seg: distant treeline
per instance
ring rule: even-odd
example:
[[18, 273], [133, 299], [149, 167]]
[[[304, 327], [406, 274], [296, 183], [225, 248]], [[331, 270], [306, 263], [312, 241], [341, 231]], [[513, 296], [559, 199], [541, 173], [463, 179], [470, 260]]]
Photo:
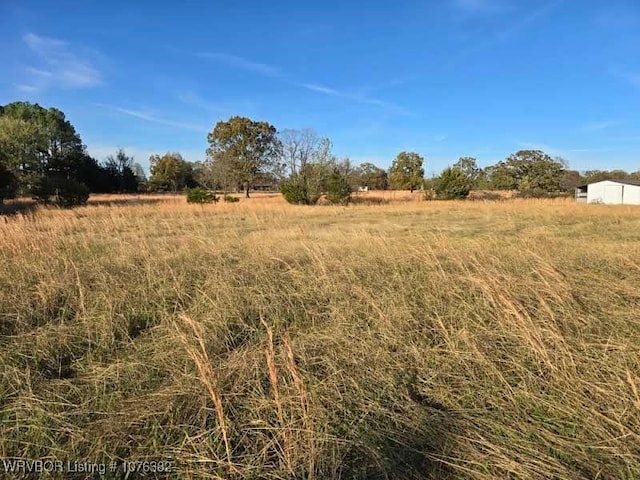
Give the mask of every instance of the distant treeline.
[[188, 162], [177, 152], [150, 156], [150, 174], [148, 178], [140, 165], [121, 148], [101, 162], [90, 156], [78, 133], [62, 111], [25, 102], [15, 102], [0, 107], [0, 200], [26, 195], [44, 203], [53, 202], [68, 206], [85, 202], [91, 193], [179, 192], [186, 188], [201, 187], [206, 189], [244, 191], [248, 197], [251, 189], [280, 190], [291, 203], [314, 204], [323, 193], [334, 192], [338, 201], [348, 198], [350, 192], [362, 187], [374, 190], [398, 189], [425, 190], [428, 198], [464, 198], [472, 190], [513, 190], [532, 196], [570, 192], [578, 185], [606, 179], [640, 179], [640, 170], [632, 173], [619, 170], [578, 172], [569, 168], [565, 161], [536, 150], [519, 151], [494, 165], [479, 169], [475, 158], [463, 157], [436, 177], [424, 179], [424, 157], [414, 152], [400, 152], [388, 170], [367, 162], [356, 166], [347, 158], [339, 159], [332, 154], [330, 140], [308, 129], [278, 131], [271, 124], [236, 116], [217, 123], [207, 138], [209, 145], [205, 162]]

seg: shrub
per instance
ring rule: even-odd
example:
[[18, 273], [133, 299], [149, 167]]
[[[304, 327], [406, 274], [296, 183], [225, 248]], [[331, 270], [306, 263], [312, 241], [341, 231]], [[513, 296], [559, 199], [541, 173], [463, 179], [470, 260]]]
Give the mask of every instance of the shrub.
[[433, 188], [429, 188], [424, 190], [424, 199], [429, 201], [434, 200], [435, 200], [437, 196], [435, 191]]
[[210, 203], [217, 203], [218, 199], [214, 192], [211, 192], [203, 188], [199, 187], [189, 188], [185, 189], [188, 204], [189, 203], [197, 203], [201, 204]]
[[345, 205], [349, 203], [351, 191], [351, 188], [347, 180], [346, 176], [342, 175], [338, 170], [334, 170], [328, 180], [327, 185], [327, 199], [334, 204], [341, 204]]
[[307, 195], [307, 190], [299, 179], [291, 179], [280, 184], [280, 191], [284, 197], [287, 202], [291, 204], [296, 204], [307, 205], [311, 203]]
[[239, 198], [229, 195], [224, 195], [223, 200], [228, 203], [234, 203], [239, 202]]
[[459, 199], [466, 198], [471, 190], [472, 186], [470, 179], [465, 175], [463, 171], [457, 168], [452, 168], [450, 167], [445, 169], [435, 181], [434, 188], [438, 199]]
[[558, 191], [559, 192], [551, 192], [538, 188], [532, 188], [520, 191], [516, 195], [517, 198], [561, 198], [570, 197], [573, 195], [571, 193]]
[[85, 184], [74, 179], [56, 176], [52, 177], [43, 177], [36, 181], [31, 190], [33, 199], [40, 203], [47, 204], [52, 204], [67, 208], [86, 204], [90, 195], [90, 190]]
[[502, 194], [498, 192], [492, 191], [486, 191], [475, 191], [471, 192], [468, 198], [474, 201], [504, 201], [509, 198]]

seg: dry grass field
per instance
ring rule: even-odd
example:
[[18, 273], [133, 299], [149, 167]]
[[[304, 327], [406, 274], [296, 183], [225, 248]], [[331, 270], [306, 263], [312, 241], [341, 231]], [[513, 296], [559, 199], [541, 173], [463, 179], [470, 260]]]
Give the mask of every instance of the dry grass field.
[[504, 202], [425, 202], [418, 193], [361, 193], [350, 207], [286, 205], [279, 195], [259, 194], [234, 204], [188, 205], [182, 196], [94, 197], [88, 206], [71, 210], [44, 209], [0, 219], [0, 458], [51, 459], [100, 462], [145, 460], [174, 462], [170, 478], [293, 479], [552, 479], [640, 479], [640, 209], [577, 204], [570, 200], [515, 200]]

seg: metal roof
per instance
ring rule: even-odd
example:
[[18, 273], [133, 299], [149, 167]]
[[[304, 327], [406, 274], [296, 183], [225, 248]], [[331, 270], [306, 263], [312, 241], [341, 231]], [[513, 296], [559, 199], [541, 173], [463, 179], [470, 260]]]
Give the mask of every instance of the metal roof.
[[583, 188], [588, 186], [589, 185], [602, 182], [603, 181], [612, 181], [612, 182], [624, 184], [629, 185], [640, 186], [640, 180], [630, 179], [602, 179], [604, 180], [599, 180], [595, 182], [592, 182], [588, 184], [579, 185], [577, 188]]

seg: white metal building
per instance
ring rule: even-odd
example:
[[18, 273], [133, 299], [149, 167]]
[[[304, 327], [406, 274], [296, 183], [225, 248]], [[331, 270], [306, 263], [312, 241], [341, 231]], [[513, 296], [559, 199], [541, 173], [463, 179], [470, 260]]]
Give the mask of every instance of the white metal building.
[[579, 202], [609, 204], [621, 204], [640, 205], [640, 181], [636, 180], [606, 180], [580, 186], [576, 190], [576, 200]]

